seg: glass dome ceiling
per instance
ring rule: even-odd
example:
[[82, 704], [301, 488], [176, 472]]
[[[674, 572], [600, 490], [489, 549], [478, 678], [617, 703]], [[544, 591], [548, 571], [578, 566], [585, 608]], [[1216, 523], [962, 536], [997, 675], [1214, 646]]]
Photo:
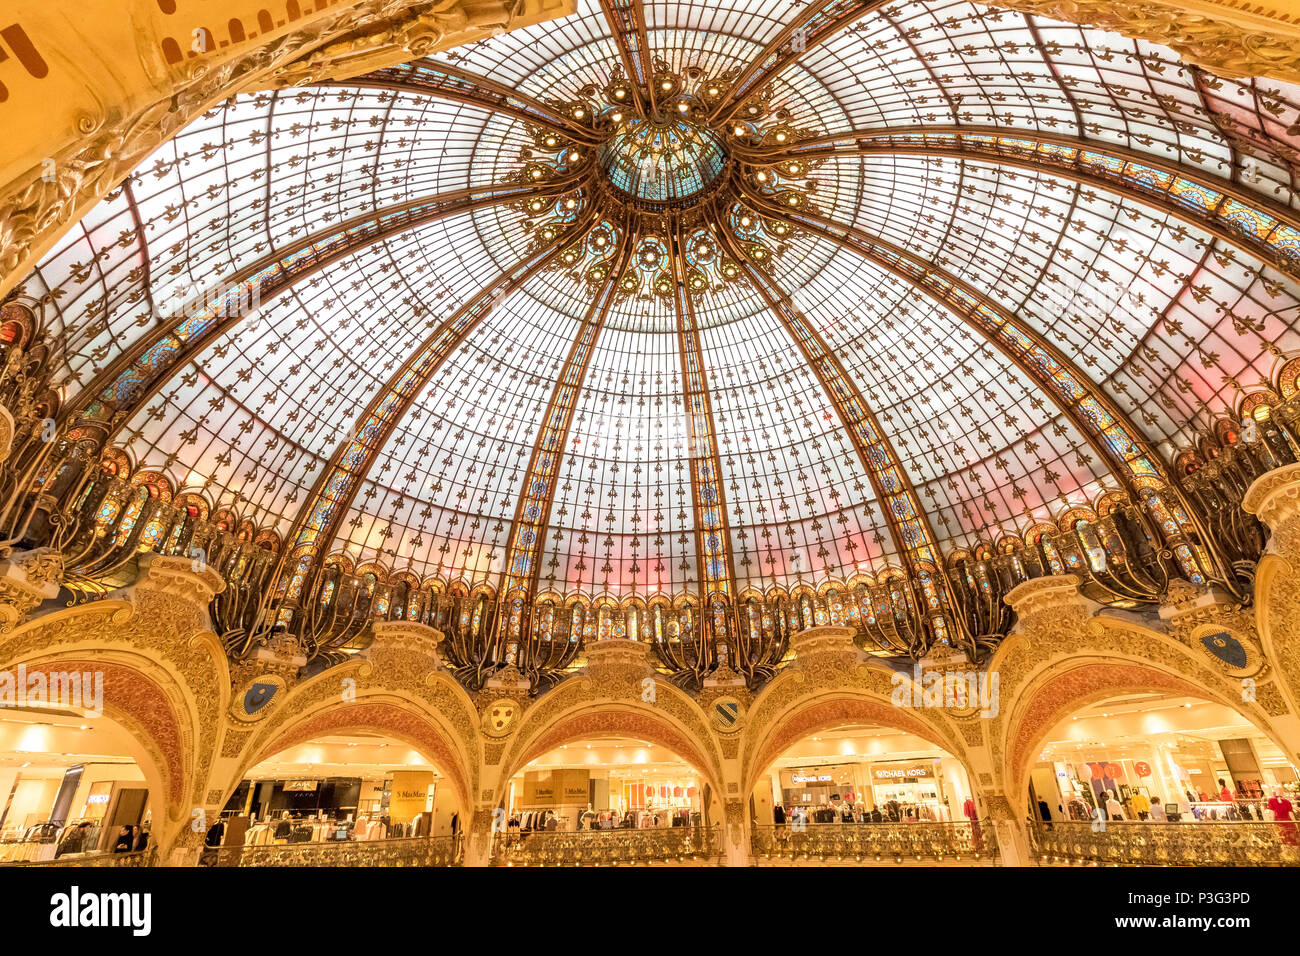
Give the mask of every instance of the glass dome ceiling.
[[678, 119], [661, 125], [650, 120], [638, 119], [630, 122], [601, 146], [600, 159], [603, 172], [620, 191], [634, 198], [659, 203], [687, 199], [698, 195], [714, 182], [725, 166], [726, 154], [721, 141], [711, 130]]
[[[1144, 456], [1210, 425], [1298, 345], [1300, 236], [1294, 232], [1300, 92], [1281, 83], [1222, 79], [1181, 64], [1169, 50], [1098, 31], [961, 2], [818, 4], [724, 0], [712, 3], [645, 3], [643, 38], [618, 4], [580, 3], [577, 14], [343, 83], [237, 97], [216, 107], [162, 148], [40, 263], [22, 291], [47, 302], [61, 340], [62, 386], [78, 410], [174, 492], [192, 491], [308, 557], [334, 551], [427, 578], [530, 592], [673, 596], [877, 577], [1016, 534], [1134, 481]], [[225, 314], [213, 296], [255, 296], [257, 306]], [[804, 24], [806, 49], [794, 53], [790, 25]]]

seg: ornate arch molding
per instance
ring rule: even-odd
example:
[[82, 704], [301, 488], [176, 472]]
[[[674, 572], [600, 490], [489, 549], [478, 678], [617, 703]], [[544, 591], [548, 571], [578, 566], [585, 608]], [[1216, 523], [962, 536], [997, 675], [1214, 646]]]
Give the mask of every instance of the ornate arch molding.
[[387, 694], [369, 694], [354, 701], [329, 704], [261, 736], [261, 743], [246, 753], [235, 779], [240, 779], [252, 766], [278, 753], [323, 736], [364, 732], [379, 732], [411, 746], [432, 762], [436, 768], [450, 779], [460, 798], [463, 810], [469, 806], [471, 772], [452, 737], [438, 719], [418, 702]]
[[0, 642], [0, 668], [11, 670], [22, 664], [28, 669], [95, 671], [104, 673], [104, 711], [147, 751], [157, 771], [152, 782], [166, 799], [167, 818], [174, 820], [202, 802], [224, 712], [230, 697], [230, 679], [225, 657], [214, 635], [206, 629], [196, 606], [173, 594], [156, 592], [137, 593], [133, 601], [107, 599], [87, 606], [53, 612], [21, 626]]
[[183, 693], [157, 663], [144, 656], [114, 651], [99, 657], [74, 652], [7, 663], [5, 670], [14, 670], [20, 663], [28, 676], [36, 672], [46, 676], [47, 686], [52, 674], [60, 672], [103, 674], [103, 716], [119, 726], [135, 745], [129, 754], [138, 764], [155, 799], [154, 806], [164, 811], [167, 819], [174, 820], [185, 814], [187, 784], [194, 778], [195, 748], [193, 714], [184, 709]]
[[232, 789], [248, 769], [275, 753], [325, 734], [339, 734], [361, 730], [383, 732], [416, 748], [452, 780], [463, 800], [468, 803], [476, 783], [479, 754], [476, 745], [479, 721], [463, 689], [444, 673], [427, 670], [414, 677], [383, 668], [363, 659], [333, 667], [293, 688], [267, 718], [266, 722], [250, 730], [231, 725], [222, 756], [239, 756], [238, 770], [229, 780]]
[[1030, 766], [1033, 757], [1052, 728], [1079, 709], [1108, 698], [1130, 693], [1160, 691], [1193, 697], [1230, 707], [1282, 746], [1267, 726], [1261, 724], [1258, 717], [1229, 696], [1153, 663], [1096, 656], [1059, 660], [1048, 665], [1034, 677], [1019, 696], [1007, 725], [1007, 748], [1003, 779], [1012, 783], [1004, 790], [1012, 801], [1027, 793]]
[[1255, 582], [1255, 623], [1261, 646], [1274, 671], [1292, 712], [1300, 716], [1300, 641], [1294, 636], [1300, 633], [1300, 575], [1287, 559], [1275, 553], [1266, 553], [1257, 566]]
[[823, 692], [812, 692], [784, 710], [781, 714], [761, 724], [749, 724], [754, 733], [745, 741], [742, 794], [748, 796], [765, 770], [793, 744], [817, 732], [853, 724], [877, 724], [907, 731], [933, 744], [962, 762], [974, 787], [977, 779], [964, 745], [951, 728], [940, 726], [922, 716], [920, 711], [894, 706], [889, 697], [861, 688], [839, 688]]
[[530, 761], [560, 746], [597, 735], [613, 734], [641, 738], [663, 747], [694, 766], [712, 787], [714, 796], [720, 803], [726, 799], [722, 775], [713, 744], [659, 709], [656, 705], [614, 700], [578, 706], [557, 720], [544, 723], [533, 721], [531, 727], [521, 726], [520, 735], [502, 761], [499, 790], [503, 791], [505, 783]]

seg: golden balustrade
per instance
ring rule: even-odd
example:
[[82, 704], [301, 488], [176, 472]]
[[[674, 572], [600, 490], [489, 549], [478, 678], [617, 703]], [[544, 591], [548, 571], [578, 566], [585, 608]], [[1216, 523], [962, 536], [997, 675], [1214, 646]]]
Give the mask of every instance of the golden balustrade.
[[369, 841], [334, 841], [314, 843], [224, 847], [205, 850], [200, 859], [201, 865], [230, 867], [447, 867], [458, 865], [461, 859], [462, 845], [459, 837], [441, 837], [400, 838]]
[[1090, 865], [1143, 866], [1235, 866], [1300, 865], [1300, 824], [1240, 821], [1200, 821], [1176, 822], [1107, 821], [1103, 823], [1071, 821], [1048, 824], [1038, 821], [1029, 829], [1032, 853], [1040, 864], [1068, 863]]
[[0, 863], [1, 867], [148, 867], [156, 865], [155, 855], [157, 847], [150, 847], [141, 851], [124, 853], [102, 852], [83, 854], [71, 854], [48, 860], [19, 861]]
[[722, 853], [718, 827], [685, 827], [567, 831], [550, 831], [498, 834], [494, 836], [492, 864], [502, 866], [602, 866], [697, 862], [721, 863]]
[[998, 846], [993, 828], [989, 823], [977, 822], [912, 822], [788, 824], [753, 827], [751, 831], [751, 854], [755, 860], [838, 862], [849, 861], [923, 861], [994, 862], [998, 856]]

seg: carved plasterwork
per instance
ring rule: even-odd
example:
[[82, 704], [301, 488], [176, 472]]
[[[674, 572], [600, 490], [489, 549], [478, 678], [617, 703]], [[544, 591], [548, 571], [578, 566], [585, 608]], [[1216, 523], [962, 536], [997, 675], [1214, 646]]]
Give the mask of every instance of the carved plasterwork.
[[1300, 555], [1300, 465], [1292, 464], [1269, 472], [1253, 482], [1243, 498], [1242, 508], [1246, 511], [1254, 514], [1272, 531], [1268, 546], [1269, 550], [1294, 562]]
[[57, 596], [64, 565], [62, 555], [53, 549], [43, 548], [30, 551], [11, 553], [7, 560], [0, 562], [0, 635], [8, 632], [21, 623], [43, 602]]

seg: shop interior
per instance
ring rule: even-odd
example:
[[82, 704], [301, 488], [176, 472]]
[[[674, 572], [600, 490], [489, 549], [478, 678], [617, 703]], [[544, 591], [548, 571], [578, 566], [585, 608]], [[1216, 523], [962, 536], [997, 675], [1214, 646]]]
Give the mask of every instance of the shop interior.
[[208, 835], [209, 846], [265, 846], [362, 840], [381, 840], [450, 835], [459, 822], [455, 796], [444, 775], [423, 754], [406, 743], [383, 735], [359, 733], [322, 737], [275, 754], [251, 768], [225, 804], [219, 823]]
[[[1300, 789], [1298, 769], [1274, 742], [1233, 709], [1195, 698], [1157, 694], [1133, 694], [1092, 705], [1065, 719], [1049, 733], [1031, 773], [1030, 811], [1033, 817], [1046, 822], [1091, 820], [1099, 806], [1108, 807], [1113, 796], [1125, 820], [1207, 821], [1220, 820], [1273, 820], [1267, 802], [1277, 794], [1296, 806]], [[1115, 818], [1114, 807], [1103, 813]]]
[[[149, 788], [145, 775], [134, 756], [138, 749], [130, 736], [110, 719], [84, 712], [40, 707], [32, 708], [6, 708], [0, 712], [0, 863], [37, 862], [103, 852], [144, 849], [148, 844], [150, 823]], [[133, 828], [124, 835], [122, 827]]]
[[697, 771], [669, 750], [643, 740], [615, 736], [590, 739], [561, 746], [529, 762], [508, 782], [505, 807], [508, 833], [703, 826], [711, 816], [709, 787]]
[[798, 742], [774, 761], [757, 784], [751, 798], [753, 819], [763, 826], [802, 820], [808, 823], [929, 822], [962, 822], [976, 816], [970, 781], [964, 765], [952, 755], [916, 735], [880, 725], [856, 725], [822, 732]]

